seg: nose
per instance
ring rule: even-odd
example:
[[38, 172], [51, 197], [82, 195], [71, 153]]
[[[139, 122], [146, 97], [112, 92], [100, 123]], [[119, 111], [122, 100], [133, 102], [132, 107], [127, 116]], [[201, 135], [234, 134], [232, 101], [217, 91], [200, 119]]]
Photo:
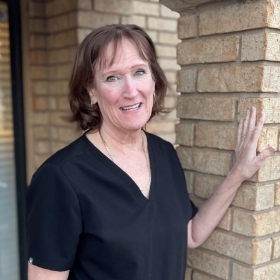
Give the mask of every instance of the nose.
[[137, 96], [138, 92], [135, 81], [134, 81], [132, 77], [127, 77], [124, 79], [123, 92], [123, 97], [126, 98], [132, 99], [133, 98], [136, 96]]

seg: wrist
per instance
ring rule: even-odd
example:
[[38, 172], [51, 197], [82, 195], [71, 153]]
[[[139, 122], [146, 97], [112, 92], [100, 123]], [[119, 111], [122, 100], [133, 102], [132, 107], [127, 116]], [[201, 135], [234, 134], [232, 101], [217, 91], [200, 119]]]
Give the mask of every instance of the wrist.
[[233, 170], [230, 170], [226, 177], [226, 180], [230, 182], [230, 184], [238, 187], [242, 184], [245, 179], [242, 175], [238, 173]]

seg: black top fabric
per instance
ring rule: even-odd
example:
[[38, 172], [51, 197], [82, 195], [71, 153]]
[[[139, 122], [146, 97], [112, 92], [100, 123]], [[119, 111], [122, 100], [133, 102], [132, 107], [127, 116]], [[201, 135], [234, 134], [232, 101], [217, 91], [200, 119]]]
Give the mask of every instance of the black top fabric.
[[47, 269], [58, 271], [70, 270], [69, 279], [82, 280], [92, 279], [97, 280], [183, 280], [185, 276], [187, 237], [187, 224], [197, 212], [197, 208], [192, 204], [187, 193], [184, 175], [175, 150], [171, 144], [147, 132], [148, 148], [152, 175], [149, 200], [143, 195], [133, 180], [122, 170], [96, 148], [84, 135], [77, 140], [48, 159], [37, 171], [34, 175], [27, 196], [28, 258], [34, 265]]

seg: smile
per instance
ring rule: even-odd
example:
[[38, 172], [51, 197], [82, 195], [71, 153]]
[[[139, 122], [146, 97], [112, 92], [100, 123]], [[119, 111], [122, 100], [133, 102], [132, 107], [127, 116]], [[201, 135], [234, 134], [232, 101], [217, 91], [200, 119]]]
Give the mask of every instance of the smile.
[[138, 109], [141, 105], [141, 103], [136, 104], [131, 106], [124, 107], [120, 107], [121, 110], [124, 111], [132, 111]]

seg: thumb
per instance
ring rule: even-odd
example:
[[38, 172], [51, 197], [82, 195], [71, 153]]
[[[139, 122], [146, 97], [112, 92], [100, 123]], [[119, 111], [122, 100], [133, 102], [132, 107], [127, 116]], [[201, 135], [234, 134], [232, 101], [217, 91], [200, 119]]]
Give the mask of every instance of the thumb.
[[270, 146], [268, 147], [261, 152], [257, 157], [260, 163], [261, 163], [271, 156], [274, 153], [276, 149], [274, 147]]

